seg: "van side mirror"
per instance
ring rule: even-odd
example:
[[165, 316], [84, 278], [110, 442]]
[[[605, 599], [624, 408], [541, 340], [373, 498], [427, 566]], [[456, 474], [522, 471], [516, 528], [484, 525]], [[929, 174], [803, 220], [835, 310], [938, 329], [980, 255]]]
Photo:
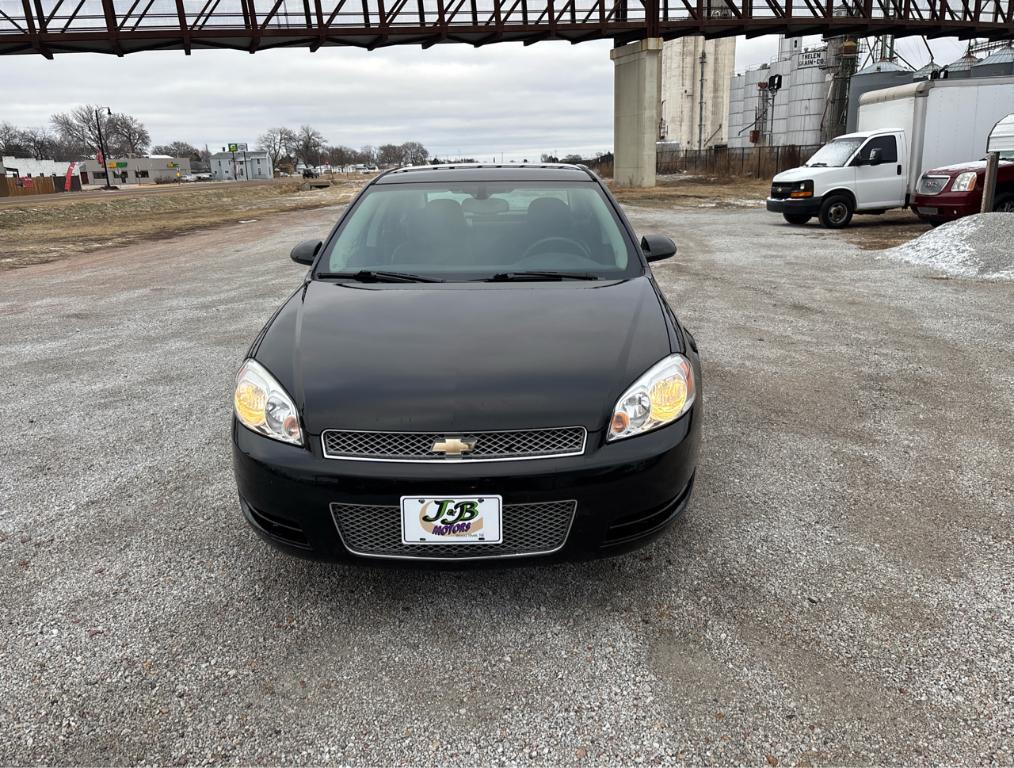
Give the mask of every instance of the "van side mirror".
[[323, 244], [320, 240], [307, 240], [299, 243], [290, 251], [290, 258], [296, 263], [308, 265], [312, 265], [317, 253]]
[[871, 166], [876, 166], [882, 163], [882, 150], [879, 148], [873, 148], [870, 152], [868, 160], [868, 164]]
[[660, 261], [671, 257], [675, 255], [677, 251], [677, 247], [673, 240], [667, 237], [659, 235], [644, 235], [641, 241], [641, 248], [648, 262]]

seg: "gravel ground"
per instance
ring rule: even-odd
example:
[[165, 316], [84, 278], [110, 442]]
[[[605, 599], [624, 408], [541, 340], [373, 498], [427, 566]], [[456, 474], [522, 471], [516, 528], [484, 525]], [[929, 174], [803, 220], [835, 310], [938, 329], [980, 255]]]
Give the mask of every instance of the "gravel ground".
[[626, 557], [590, 563], [448, 573], [333, 566], [291, 559], [263, 545], [241, 520], [231, 473], [228, 440], [232, 378], [249, 340], [302, 274], [286, 257], [289, 244], [327, 229], [335, 210], [293, 212], [251, 223], [0, 274], [0, 392], [6, 429], [0, 440], [0, 763], [102, 763], [603, 764], [607, 763], [914, 764], [1014, 763], [1014, 467], [1014, 283], [938, 278], [935, 273], [858, 250], [831, 231], [789, 227], [760, 210], [631, 209], [636, 227], [675, 235], [681, 254], [656, 270], [678, 312], [696, 334], [705, 362], [707, 425], [695, 499], [684, 519], [655, 545]]

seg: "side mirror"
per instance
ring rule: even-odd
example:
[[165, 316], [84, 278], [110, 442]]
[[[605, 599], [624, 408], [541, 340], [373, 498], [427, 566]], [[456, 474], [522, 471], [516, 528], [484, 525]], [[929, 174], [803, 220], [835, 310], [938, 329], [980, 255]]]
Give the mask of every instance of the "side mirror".
[[882, 163], [882, 150], [879, 148], [873, 148], [870, 152], [868, 160], [868, 164], [872, 166], [876, 166]]
[[659, 235], [644, 235], [641, 241], [641, 248], [648, 262], [660, 261], [671, 257], [675, 255], [677, 251], [677, 247], [673, 240], [667, 237]]
[[312, 265], [317, 253], [323, 244], [320, 240], [307, 240], [299, 243], [290, 251], [290, 258], [296, 263], [308, 265]]

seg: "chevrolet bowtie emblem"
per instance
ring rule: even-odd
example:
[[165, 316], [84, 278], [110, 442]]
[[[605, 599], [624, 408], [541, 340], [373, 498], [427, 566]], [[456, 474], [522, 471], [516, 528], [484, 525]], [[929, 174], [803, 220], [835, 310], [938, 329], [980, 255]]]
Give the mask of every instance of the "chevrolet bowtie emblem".
[[446, 456], [460, 456], [473, 450], [477, 441], [473, 439], [462, 439], [455, 437], [435, 441], [432, 446], [431, 451], [435, 453], [440, 453]]

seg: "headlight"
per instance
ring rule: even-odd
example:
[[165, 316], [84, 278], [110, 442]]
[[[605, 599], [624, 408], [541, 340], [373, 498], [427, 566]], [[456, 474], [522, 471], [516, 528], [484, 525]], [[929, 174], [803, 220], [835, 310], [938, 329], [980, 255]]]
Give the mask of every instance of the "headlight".
[[297, 411], [290, 397], [278, 383], [259, 363], [251, 359], [245, 362], [238, 373], [234, 397], [234, 409], [236, 417], [245, 426], [255, 432], [277, 440], [300, 446], [304, 443]]
[[655, 365], [638, 378], [632, 386], [625, 391], [616, 404], [611, 418], [607, 440], [612, 441], [640, 434], [668, 424], [678, 419], [689, 410], [695, 400], [695, 387], [692, 367], [687, 359], [679, 354], [672, 354]]
[[954, 180], [951, 186], [951, 191], [964, 192], [974, 190], [977, 178], [977, 172], [966, 172], [958, 175]]
[[814, 185], [812, 180], [805, 180], [794, 185], [794, 187], [789, 194], [790, 198], [808, 198], [813, 197], [813, 193]]

